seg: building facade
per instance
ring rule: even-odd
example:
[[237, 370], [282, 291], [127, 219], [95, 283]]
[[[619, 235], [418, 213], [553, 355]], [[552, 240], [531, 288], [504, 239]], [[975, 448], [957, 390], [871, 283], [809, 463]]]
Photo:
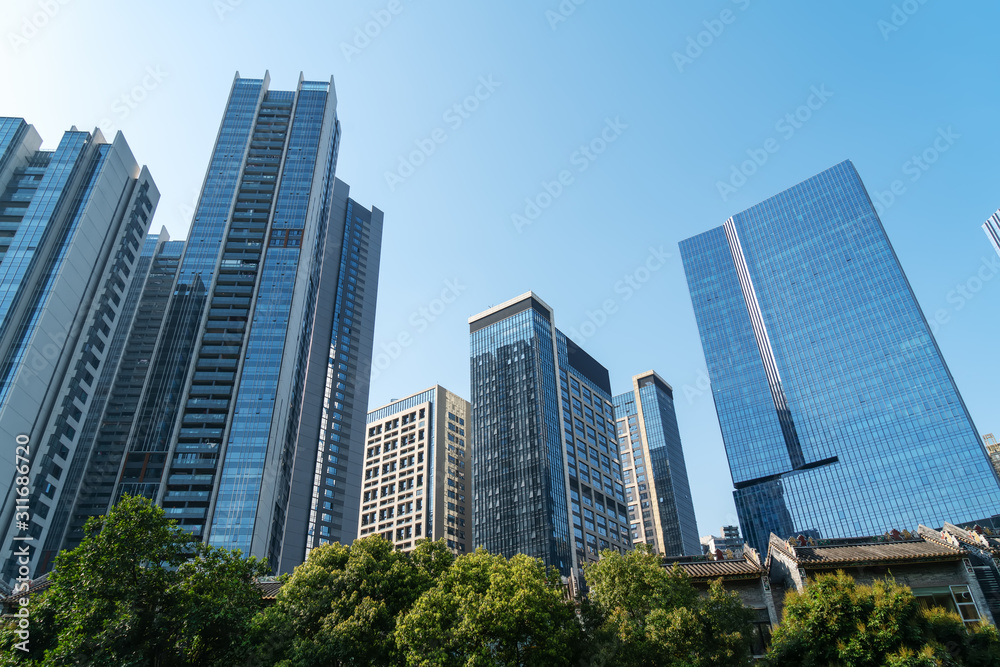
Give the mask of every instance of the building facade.
[[602, 549], [631, 549], [625, 492], [617, 446], [616, 429], [608, 371], [556, 328], [552, 309], [531, 291], [470, 318], [472, 415], [473, 543], [509, 557], [519, 552], [541, 559], [546, 565], [558, 568], [564, 577], [580, 578], [582, 564], [598, 559]]
[[613, 401], [621, 463], [628, 507], [632, 544], [642, 542], [652, 545], [655, 551], [666, 556], [692, 555], [701, 553], [696, 520], [674, 406], [672, 387], [652, 371], [633, 376], [631, 391], [614, 397]]
[[[65, 519], [61, 509], [79, 481], [79, 466], [88, 458], [92, 444], [86, 437], [89, 420], [101, 409], [100, 381], [117, 363], [116, 331], [130, 320], [135, 301], [129, 298], [149, 256], [145, 239], [159, 195], [148, 170], [138, 164], [120, 132], [109, 143], [97, 129], [93, 132], [66, 131], [56, 149], [41, 151], [41, 137], [21, 118], [1, 118], [0, 127], [0, 364], [0, 433], [10, 445], [4, 448], [0, 460], [12, 472], [0, 484], [5, 501], [0, 512], [0, 528], [4, 533], [4, 579], [11, 580], [22, 564], [33, 570], [39, 562], [42, 543], [51, 526]], [[29, 545], [28, 563], [13, 557], [14, 545]]]
[[126, 311], [132, 314], [130, 319], [123, 318], [112, 339], [109, 361], [97, 382], [94, 406], [83, 425], [77, 457], [69, 470], [62, 500], [45, 538], [39, 565], [39, 572], [47, 571], [58, 551], [76, 548], [84, 536], [83, 526], [88, 518], [106, 514], [121, 472], [121, 465], [137, 403], [147, 372], [151, 355], [157, 341], [185, 245], [184, 241], [171, 241], [165, 228], [158, 233], [147, 236], [130, 290], [126, 297]]
[[721, 527], [719, 536], [710, 535], [701, 537], [700, 541], [702, 549], [702, 553], [706, 555], [715, 555], [719, 553], [725, 554], [727, 551], [737, 557], [740, 557], [744, 549], [744, 542], [739, 533], [739, 528], [736, 526], [724, 526]]
[[707, 363], [718, 417], [736, 490], [734, 494], [744, 536], [758, 551], [766, 548], [770, 533], [830, 538], [879, 533], [892, 526], [940, 525], [944, 520], [970, 520], [992, 515], [1000, 502], [1000, 488], [975, 428], [856, 170], [846, 161], [731, 218], [725, 225], [681, 242], [681, 252]]
[[439, 385], [369, 412], [358, 536], [380, 534], [401, 550], [411, 550], [418, 539], [445, 540], [448, 548], [458, 555], [472, 551], [472, 515], [471, 440], [465, 431], [471, 430], [471, 408], [468, 402]]

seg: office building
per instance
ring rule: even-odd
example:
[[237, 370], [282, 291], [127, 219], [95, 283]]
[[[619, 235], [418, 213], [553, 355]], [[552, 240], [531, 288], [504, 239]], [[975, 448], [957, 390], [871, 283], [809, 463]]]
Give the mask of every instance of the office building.
[[445, 540], [448, 548], [458, 555], [472, 551], [472, 481], [470, 471], [471, 441], [465, 431], [471, 428], [470, 403], [438, 385], [369, 412], [358, 537], [379, 533], [402, 550], [411, 550], [419, 539]]
[[614, 397], [613, 401], [621, 463], [628, 507], [632, 543], [648, 543], [658, 553], [669, 557], [702, 553], [674, 405], [672, 388], [652, 370], [632, 377], [632, 391]]
[[802, 534], [820, 539], [882, 533], [889, 528], [972, 520], [994, 514], [1000, 503], [1000, 487], [976, 430], [860, 178], [850, 162], [844, 162], [731, 218], [722, 226], [681, 242], [680, 247], [709, 372], [713, 396], [735, 486], [734, 496], [744, 536], [758, 551], [765, 549], [771, 532], [781, 536]]
[[[137, 400], [112, 504], [125, 493], [153, 498], [184, 530], [209, 543], [265, 558], [274, 570], [288, 571], [305, 558], [312, 526], [310, 509], [320, 502], [329, 504], [331, 518], [344, 517], [337, 529], [349, 541], [356, 535], [357, 499], [349, 480], [360, 471], [382, 223], [378, 209], [367, 211], [348, 198], [349, 187], [334, 177], [340, 134], [333, 81], [299, 81], [296, 91], [270, 91], [269, 80], [235, 76], [163, 323]], [[352, 442], [359, 454], [352, 460]]]
[[[116, 331], [131, 318], [133, 284], [141, 284], [142, 264], [148, 261], [146, 234], [160, 195], [147, 169], [139, 165], [120, 132], [109, 143], [97, 129], [92, 133], [70, 129], [54, 150], [40, 150], [41, 140], [35, 129], [20, 118], [1, 118], [0, 125], [0, 364], [0, 435], [6, 443], [0, 462], [9, 473], [0, 482], [4, 499], [0, 517], [3, 534], [3, 577], [9, 582], [23, 564], [34, 570], [41, 552], [39, 548], [52, 523], [60, 521], [65, 493], [73, 493], [81, 461], [86, 461], [91, 444], [86, 439], [88, 419], [102, 406], [99, 382], [117, 362]], [[16, 484], [16, 466], [29, 465], [28, 485]], [[28, 563], [13, 558], [14, 544], [29, 546]], [[27, 503], [15, 504], [22, 488], [28, 489]], [[29, 506], [27, 521], [22, 513]]]
[[604, 549], [631, 549], [623, 481], [619, 459], [608, 370], [556, 328], [553, 310], [531, 291], [470, 318], [472, 418], [473, 544], [510, 557], [519, 552], [541, 559], [546, 565], [558, 568], [564, 577], [579, 579], [583, 563], [597, 559]]
[[997, 253], [1000, 254], [1000, 210], [997, 210], [982, 226], [983, 229]]
[[740, 557], [744, 550], [744, 542], [739, 533], [739, 528], [736, 526], [723, 526], [720, 530], [720, 536], [709, 535], [701, 537], [700, 540], [703, 554], [708, 555], [713, 555], [719, 552], [724, 554], [728, 551], [736, 557]]
[[126, 309], [132, 316], [130, 322], [123, 319], [111, 342], [111, 359], [98, 380], [94, 405], [83, 426], [77, 458], [70, 469], [62, 500], [46, 535], [38, 571], [48, 571], [57, 552], [76, 548], [84, 537], [83, 527], [88, 517], [105, 515], [113, 497], [136, 408], [163, 322], [185, 245], [185, 241], [172, 241], [164, 227], [159, 234], [147, 235], [130, 291], [126, 297]]

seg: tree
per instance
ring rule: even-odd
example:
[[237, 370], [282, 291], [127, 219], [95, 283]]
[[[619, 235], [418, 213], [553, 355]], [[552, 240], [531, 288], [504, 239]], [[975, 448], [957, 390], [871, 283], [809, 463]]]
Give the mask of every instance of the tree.
[[777, 666], [836, 665], [846, 667], [928, 667], [942, 665], [971, 666], [1000, 665], [1000, 638], [994, 625], [981, 624], [969, 630], [956, 614], [940, 609], [924, 610], [909, 588], [898, 584], [893, 580], [879, 580], [869, 586], [857, 584], [848, 574], [839, 572], [815, 577], [803, 592], [789, 592], [786, 597], [783, 620], [774, 633], [767, 663]]
[[394, 640], [397, 616], [407, 611], [418, 597], [433, 586], [438, 577], [450, 566], [454, 558], [442, 541], [420, 541], [412, 552], [401, 552], [380, 536], [374, 535], [354, 541], [349, 547], [337, 543], [312, 549], [305, 563], [298, 567], [279, 592], [275, 605], [259, 615], [253, 624], [258, 664], [303, 667], [313, 665], [385, 665], [404, 664]]
[[600, 562], [587, 566], [586, 573], [593, 612], [592, 631], [596, 652], [619, 665], [696, 667], [712, 665], [746, 665], [751, 663], [752, 612], [743, 605], [738, 595], [724, 590], [720, 581], [712, 583], [708, 597], [702, 597], [692, 585], [687, 574], [676, 564], [669, 570], [664, 567], [662, 559], [647, 545], [639, 544], [635, 550], [623, 555], [609, 550], [603, 553]]
[[163, 510], [144, 498], [127, 496], [105, 516], [88, 518], [85, 538], [76, 549], [57, 555], [49, 589], [32, 601], [31, 650], [26, 662], [47, 665], [113, 665], [117, 666], [230, 665], [246, 658], [245, 633], [254, 615], [263, 605], [254, 580], [268, 571], [265, 562], [198, 543], [165, 517]]
[[576, 616], [575, 604], [566, 596], [558, 571], [546, 568], [540, 560], [519, 554], [508, 560], [504, 556], [491, 554], [480, 548], [476, 552], [459, 557], [432, 588], [422, 595], [397, 624], [396, 642], [405, 655], [407, 665], [419, 666], [572, 665], [581, 647], [582, 627]]

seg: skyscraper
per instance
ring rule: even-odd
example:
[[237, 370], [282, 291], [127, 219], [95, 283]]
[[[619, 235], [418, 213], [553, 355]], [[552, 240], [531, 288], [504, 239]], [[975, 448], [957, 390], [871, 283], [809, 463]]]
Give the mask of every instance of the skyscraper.
[[128, 322], [123, 318], [112, 339], [112, 354], [95, 390], [95, 404], [84, 424], [77, 457], [70, 469], [61, 500], [43, 543], [39, 571], [47, 571], [58, 551], [76, 548], [84, 536], [83, 527], [88, 517], [105, 515], [113, 497], [136, 408], [163, 322], [185, 245], [185, 241], [171, 241], [164, 227], [160, 233], [147, 236], [131, 288], [126, 298], [126, 309], [132, 316]]
[[1000, 254], [1000, 210], [997, 210], [982, 226], [983, 230], [984, 230], [997, 253]]
[[[4, 503], [0, 513], [0, 528], [4, 535], [4, 577], [14, 577], [18, 566], [11, 557], [15, 538], [31, 538], [29, 549], [28, 568], [38, 564], [39, 541], [60, 518], [64, 490], [74, 486], [79, 465], [90, 453], [85, 428], [94, 411], [102, 409], [99, 382], [117, 363], [115, 333], [123, 321], [131, 321], [133, 285], [148, 259], [144, 242], [159, 195], [147, 169], [139, 166], [120, 132], [109, 144], [98, 129], [92, 133], [69, 130], [54, 151], [40, 151], [41, 140], [35, 129], [20, 118], [1, 118], [0, 123], [0, 357], [0, 435], [8, 445], [2, 448], [0, 463], [10, 474], [0, 477]], [[22, 465], [30, 466], [28, 475], [13, 475]]]
[[701, 553], [700, 541], [674, 406], [672, 388], [652, 370], [632, 377], [632, 391], [613, 397], [621, 462], [627, 499], [632, 543], [649, 543], [657, 552], [666, 556], [692, 555]]
[[295, 91], [270, 91], [269, 78], [247, 79], [236, 74], [180, 267], [165, 331], [159, 342], [133, 427], [117, 494], [140, 494], [153, 498], [187, 531], [209, 543], [266, 558], [273, 568], [286, 570], [303, 561], [308, 545], [310, 507], [319, 495], [334, 507], [347, 506], [341, 528], [351, 540], [356, 535], [356, 484], [347, 483], [353, 468], [360, 470], [363, 443], [382, 220], [379, 210], [365, 211], [347, 197], [349, 188], [334, 177], [340, 134], [333, 81], [300, 81]]
[[449, 549], [458, 555], [472, 551], [472, 480], [469, 467], [471, 441], [465, 431], [471, 428], [470, 403], [438, 385], [417, 394], [397, 400], [368, 413], [368, 432], [358, 537], [379, 533], [401, 550], [410, 550], [419, 539], [444, 539]]
[[1000, 488], [969, 415], [863, 185], [851, 162], [844, 162], [731, 218], [722, 226], [681, 242], [680, 246], [711, 381], [712, 391], [736, 490], [734, 496], [744, 535], [757, 550], [765, 547], [771, 531], [783, 537], [797, 533], [826, 538], [881, 534], [890, 529], [968, 521], [995, 514], [1000, 502]]
[[[68, 479], [76, 485], [61, 501], [51, 532], [37, 531], [48, 556], [36, 575], [49, 566], [55, 551], [78, 543], [86, 516], [103, 513], [125, 493], [153, 498], [182, 528], [206, 542], [266, 558], [274, 569], [289, 570], [303, 560], [318, 525], [347, 543], [356, 536], [361, 472], [383, 213], [365, 209], [349, 198], [349, 187], [334, 177], [340, 134], [333, 81], [300, 81], [295, 91], [269, 91], [269, 78], [249, 79], [236, 75], [186, 244], [147, 245], [145, 257], [154, 259], [142, 292], [133, 294], [138, 313], [111, 348], [123, 357], [117, 373], [101, 375], [103, 417], [82, 430], [96, 445], [92, 457], [75, 457]], [[59, 395], [76, 396], [72, 387]], [[316, 508], [329, 511], [317, 518]]]
[[473, 544], [509, 556], [522, 552], [560, 570], [564, 577], [578, 577], [584, 562], [597, 560], [601, 550], [612, 548], [622, 551], [630, 548], [627, 514], [608, 371], [555, 327], [553, 310], [531, 291], [470, 318], [471, 349], [473, 520]]

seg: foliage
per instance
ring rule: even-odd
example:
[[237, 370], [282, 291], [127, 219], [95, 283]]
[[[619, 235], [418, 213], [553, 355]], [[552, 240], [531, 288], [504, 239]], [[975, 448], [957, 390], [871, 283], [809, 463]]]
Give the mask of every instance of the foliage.
[[[105, 516], [88, 519], [85, 538], [77, 548], [57, 556], [50, 587], [31, 601], [31, 652], [22, 663], [47, 665], [114, 665], [118, 667], [156, 665], [230, 665], [246, 658], [245, 632], [262, 603], [254, 581], [268, 571], [264, 562], [198, 543], [165, 517], [163, 510], [144, 498], [127, 496]], [[6, 628], [0, 643], [6, 645], [11, 628]]]
[[519, 554], [510, 559], [480, 549], [457, 559], [436, 585], [421, 596], [411, 610], [398, 622], [395, 639], [406, 657], [406, 664], [424, 666], [571, 665], [580, 646], [582, 628], [576, 617], [575, 605], [566, 595], [558, 571], [546, 568], [540, 560]]
[[839, 572], [835, 574], [821, 575], [810, 581], [805, 591], [787, 593], [783, 621], [774, 634], [767, 662], [772, 665], [870, 667], [983, 666], [1000, 664], [1000, 641], [995, 627], [984, 623], [968, 631], [958, 616], [941, 609], [923, 610], [909, 588], [890, 580], [875, 581], [871, 586], [859, 585], [849, 575]]
[[670, 571], [663, 567], [662, 559], [647, 546], [639, 544], [635, 550], [624, 555], [610, 551], [603, 552], [600, 562], [588, 566], [586, 573], [597, 626], [592, 630], [595, 640], [594, 651], [617, 665], [697, 667], [712, 665], [745, 665], [751, 662], [752, 611], [744, 607], [737, 593], [727, 593], [719, 581], [712, 583], [708, 597], [700, 596], [685, 572], [677, 564]]
[[385, 665], [402, 664], [403, 660], [394, 640], [397, 616], [409, 609], [420, 595], [430, 589], [455, 558], [442, 542], [423, 541], [410, 553], [397, 551], [391, 543], [376, 535], [360, 539], [347, 546], [338, 543], [313, 549], [305, 563], [297, 568], [278, 594], [276, 604], [259, 615], [254, 623], [253, 640], [256, 646], [258, 664], [303, 667], [313, 665]]

